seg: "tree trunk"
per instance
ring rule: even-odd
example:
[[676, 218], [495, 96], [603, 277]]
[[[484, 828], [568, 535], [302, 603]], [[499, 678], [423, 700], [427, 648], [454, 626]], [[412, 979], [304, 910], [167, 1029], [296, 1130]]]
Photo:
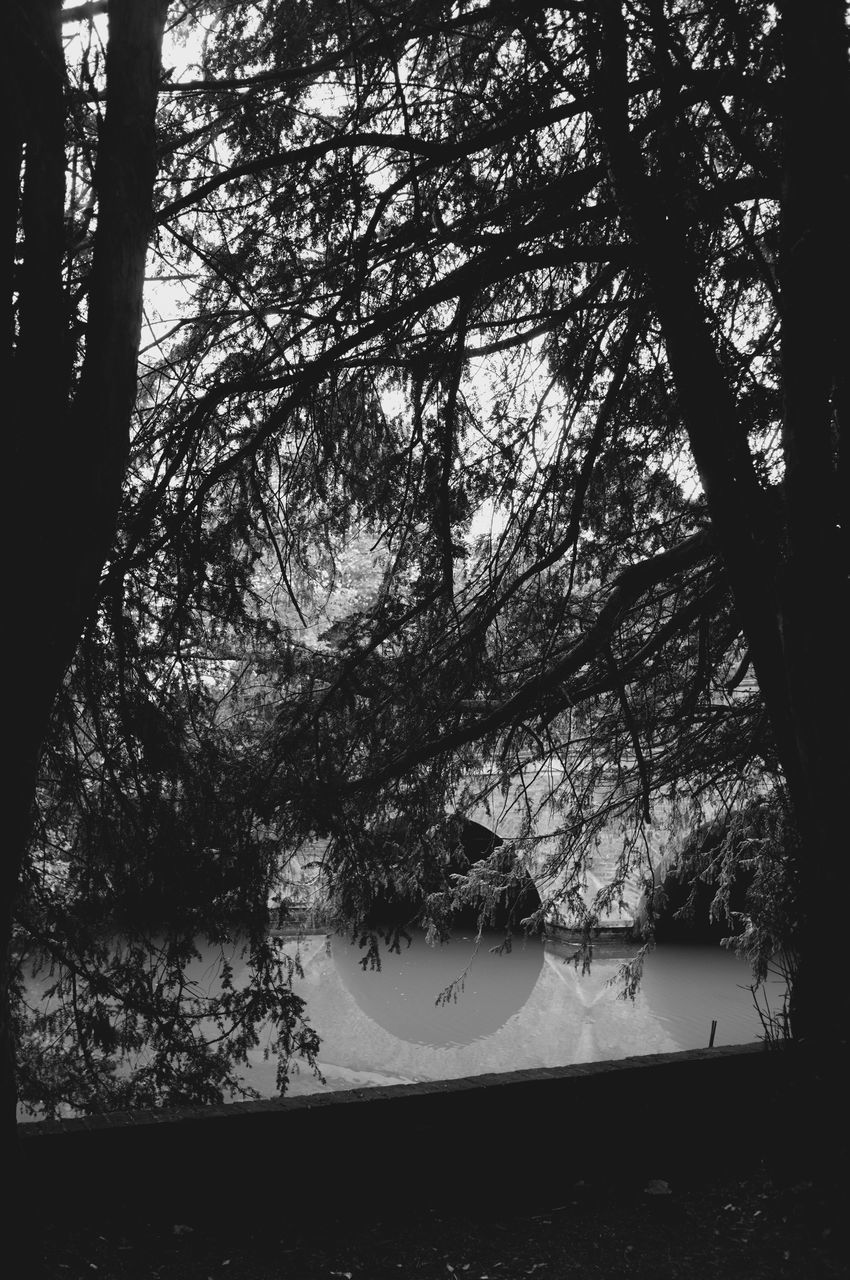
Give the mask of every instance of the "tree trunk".
[[[721, 367], [696, 287], [698, 274], [678, 212], [681, 202], [676, 173], [670, 174], [666, 202], [646, 180], [638, 147], [629, 130], [627, 36], [619, 0], [604, 0], [588, 29], [600, 101], [598, 118], [616, 188], [631, 221], [662, 332], [691, 447], [771, 723], [799, 831], [800, 970], [793, 1001], [794, 1037], [825, 1055], [846, 1044], [850, 1017], [850, 985], [845, 978], [841, 923], [834, 916], [848, 900], [845, 793], [850, 775], [848, 755], [850, 708], [846, 654], [847, 581], [846, 516], [841, 514], [836, 449], [838, 390], [850, 341], [847, 331], [848, 255], [846, 228], [850, 220], [846, 148], [836, 154], [834, 126], [850, 116], [844, 11], [841, 0], [826, 0], [816, 8], [791, 0], [784, 6], [786, 82], [781, 284], [785, 478], [784, 529], [756, 478], [745, 430], [739, 421], [734, 396]], [[657, 32], [659, 69], [663, 85], [666, 51], [663, 30]], [[672, 102], [669, 128], [675, 136], [675, 106]]]
[[34, 0], [13, 7], [8, 33], [14, 76], [11, 97], [26, 152], [19, 217], [23, 234], [23, 265], [19, 275], [17, 344], [14, 351], [11, 399], [15, 436], [12, 556], [7, 581], [8, 597], [16, 607], [6, 725], [15, 756], [0, 889], [4, 980], [0, 1000], [0, 1052], [2, 1127], [7, 1136], [15, 1123], [16, 1103], [9, 1009], [9, 948], [17, 887], [30, 835], [38, 762], [57, 694], [89, 616], [115, 529], [128, 451], [142, 313], [145, 262], [151, 226], [156, 155], [155, 116], [167, 0], [141, 0], [110, 5], [104, 125], [99, 139], [95, 183], [98, 202], [83, 361], [75, 394], [70, 389], [71, 349], [62, 279], [64, 251], [64, 75], [61, 38], [61, 0]]
[[835, 915], [848, 901], [846, 788], [850, 779], [850, 690], [846, 646], [846, 621], [849, 611], [847, 510], [842, 511], [839, 468], [848, 464], [838, 451], [840, 401], [839, 391], [850, 347], [846, 300], [850, 286], [850, 165], [842, 129], [850, 117], [850, 74], [843, 0], [826, 0], [815, 6], [790, 1], [781, 6], [785, 63], [782, 214], [780, 263], [786, 534], [780, 590], [779, 619], [800, 780], [791, 793], [802, 840], [799, 878], [804, 933], [794, 1011], [795, 1034], [802, 1040], [825, 1046], [847, 1044], [850, 1021], [850, 989], [845, 979], [841, 922]]

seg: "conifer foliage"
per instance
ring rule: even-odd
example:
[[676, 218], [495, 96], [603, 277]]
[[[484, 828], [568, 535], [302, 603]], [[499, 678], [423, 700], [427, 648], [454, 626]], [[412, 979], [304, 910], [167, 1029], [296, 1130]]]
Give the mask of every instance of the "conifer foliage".
[[[275, 984], [261, 922], [268, 892], [299, 840], [322, 836], [331, 900], [356, 925], [389, 880], [431, 885], [452, 844], [444, 815], [473, 801], [468, 777], [533, 778], [552, 761], [566, 770], [552, 801], [561, 836], [555, 858], [579, 874], [601, 824], [623, 823], [622, 877], [636, 868], [657, 797], [713, 812], [771, 793], [795, 838], [767, 853], [793, 862], [796, 932], [794, 1034], [814, 1044], [842, 1042], [849, 1022], [838, 935], [818, 926], [823, 904], [846, 900], [843, 799], [848, 773], [846, 466], [848, 242], [848, 35], [842, 3], [670, 0], [549, 5], [517, 0], [299, 0], [59, 4], [13, 0], [5, 73], [7, 372], [20, 509], [12, 558], [14, 811], [3, 869], [6, 936], [46, 949], [86, 986], [86, 1039], [108, 1060], [114, 1008], [132, 998], [131, 965], [115, 969], [114, 1004], [94, 986], [93, 903], [119, 926], [166, 914], [180, 939], [235, 918], [252, 923], [253, 1004], [235, 1011], [237, 1059]], [[140, 1097], [209, 1096], [229, 1082], [227, 1054], [212, 1061], [184, 1027], [182, 1075], [167, 1043]], [[284, 981], [275, 1014], [293, 1046], [313, 1044]], [[379, 834], [401, 814], [408, 828], [402, 857]], [[439, 930], [458, 881], [425, 908]], [[144, 992], [133, 1017], [162, 1020]]]

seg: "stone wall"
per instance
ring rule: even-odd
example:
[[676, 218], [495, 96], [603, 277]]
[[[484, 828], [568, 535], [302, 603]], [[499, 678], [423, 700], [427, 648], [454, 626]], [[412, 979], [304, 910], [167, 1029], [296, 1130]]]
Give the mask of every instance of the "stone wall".
[[138, 1112], [19, 1126], [23, 1179], [51, 1198], [50, 1213], [167, 1212], [179, 1223], [222, 1214], [279, 1215], [283, 1234], [287, 1216], [312, 1213], [321, 1216], [367, 1209], [529, 1202], [563, 1204], [577, 1179], [675, 1178], [685, 1172], [754, 1166], [771, 1147], [786, 1054], [758, 1045], [646, 1056], [617, 1061], [251, 1103]]

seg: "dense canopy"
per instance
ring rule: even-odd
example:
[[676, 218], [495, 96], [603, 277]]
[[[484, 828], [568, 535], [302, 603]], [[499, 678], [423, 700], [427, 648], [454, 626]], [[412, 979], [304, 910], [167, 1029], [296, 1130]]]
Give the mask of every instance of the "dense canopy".
[[[36, 512], [12, 579], [20, 611], [22, 813], [16, 830], [27, 828], [37, 758], [38, 800], [28, 854], [18, 915], [23, 933], [88, 982], [87, 1033], [104, 1062], [116, 1046], [110, 999], [130, 1001], [135, 953], [112, 972], [112, 992], [90, 986], [107, 957], [89, 922], [104, 906], [126, 930], [167, 908], [183, 933], [166, 962], [172, 995], [189, 936], [238, 916], [260, 921], [269, 891], [301, 841], [321, 836], [334, 906], [356, 924], [389, 880], [428, 884], [452, 841], [446, 815], [474, 804], [478, 774], [489, 788], [559, 765], [552, 803], [568, 894], [602, 823], [623, 822], [622, 876], [638, 868], [659, 797], [689, 816], [781, 810], [782, 842], [759, 842], [793, 901], [800, 958], [797, 1034], [846, 1034], [846, 994], [814, 995], [812, 975], [838, 958], [815, 936], [818, 905], [847, 885], [835, 855], [846, 762], [847, 675], [841, 651], [847, 587], [839, 444], [846, 422], [847, 37], [843, 6], [673, 0], [560, 4], [213, 0], [201, 5], [54, 4], [15, 5], [10, 107], [23, 182], [12, 203], [19, 245], [10, 275], [17, 465]], [[162, 1041], [157, 1070], [132, 1097], [211, 1096], [228, 1081], [187, 1027]], [[274, 1007], [270, 943], [257, 923], [253, 1005], [219, 1011], [244, 1028]], [[284, 994], [279, 1001], [286, 1052], [313, 1043]], [[163, 1020], [139, 997], [130, 1040]], [[409, 825], [403, 850], [378, 834], [398, 814]], [[438, 927], [449, 897], [427, 904]], [[166, 23], [161, 68], [155, 24]]]

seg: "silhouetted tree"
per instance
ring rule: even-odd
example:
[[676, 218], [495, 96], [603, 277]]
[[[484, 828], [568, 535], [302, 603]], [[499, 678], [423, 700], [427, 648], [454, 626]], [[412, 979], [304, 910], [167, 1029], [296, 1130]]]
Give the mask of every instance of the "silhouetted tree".
[[[413, 824], [412, 860], [443, 857], [433, 824], [470, 769], [494, 760], [506, 776], [566, 761], [559, 857], [578, 870], [595, 829], [616, 814], [632, 817], [620, 875], [635, 861], [654, 797], [674, 787], [725, 798], [776, 780], [793, 811], [800, 934], [793, 1028], [801, 1040], [832, 1048], [845, 1041], [848, 1013], [839, 930], [819, 927], [821, 910], [846, 896], [842, 798], [847, 772], [848, 679], [842, 644], [847, 603], [846, 478], [847, 105], [847, 31], [843, 5], [753, 2], [532, 5], [528, 3], [209, 4], [191, 66], [160, 78], [159, 138], [155, 146], [152, 18], [122, 63], [124, 6], [112, 6], [105, 87], [92, 43], [77, 46], [73, 85], [64, 92], [56, 5], [15, 8], [16, 95], [7, 113], [25, 136], [21, 263], [12, 272], [15, 411], [22, 489], [36, 506], [14, 560], [16, 820], [5, 876], [10, 900], [25, 847], [38, 751], [81, 632], [139, 672], [161, 670], [178, 652], [253, 638], [243, 666], [270, 694], [243, 793], [284, 840], [311, 830], [327, 835], [329, 882], [356, 918], [381, 874], [380, 847], [362, 833], [398, 811]], [[384, 552], [380, 587], [334, 646], [300, 645], [297, 631], [347, 539], [368, 528]], [[132, 412], [144, 249], [151, 232], [153, 276], [180, 278], [173, 324], [154, 321]], [[86, 192], [61, 208], [65, 169], [91, 174]], [[130, 89], [144, 100], [145, 138], [121, 105]], [[758, 687], [745, 697], [726, 696], [751, 669]]]

